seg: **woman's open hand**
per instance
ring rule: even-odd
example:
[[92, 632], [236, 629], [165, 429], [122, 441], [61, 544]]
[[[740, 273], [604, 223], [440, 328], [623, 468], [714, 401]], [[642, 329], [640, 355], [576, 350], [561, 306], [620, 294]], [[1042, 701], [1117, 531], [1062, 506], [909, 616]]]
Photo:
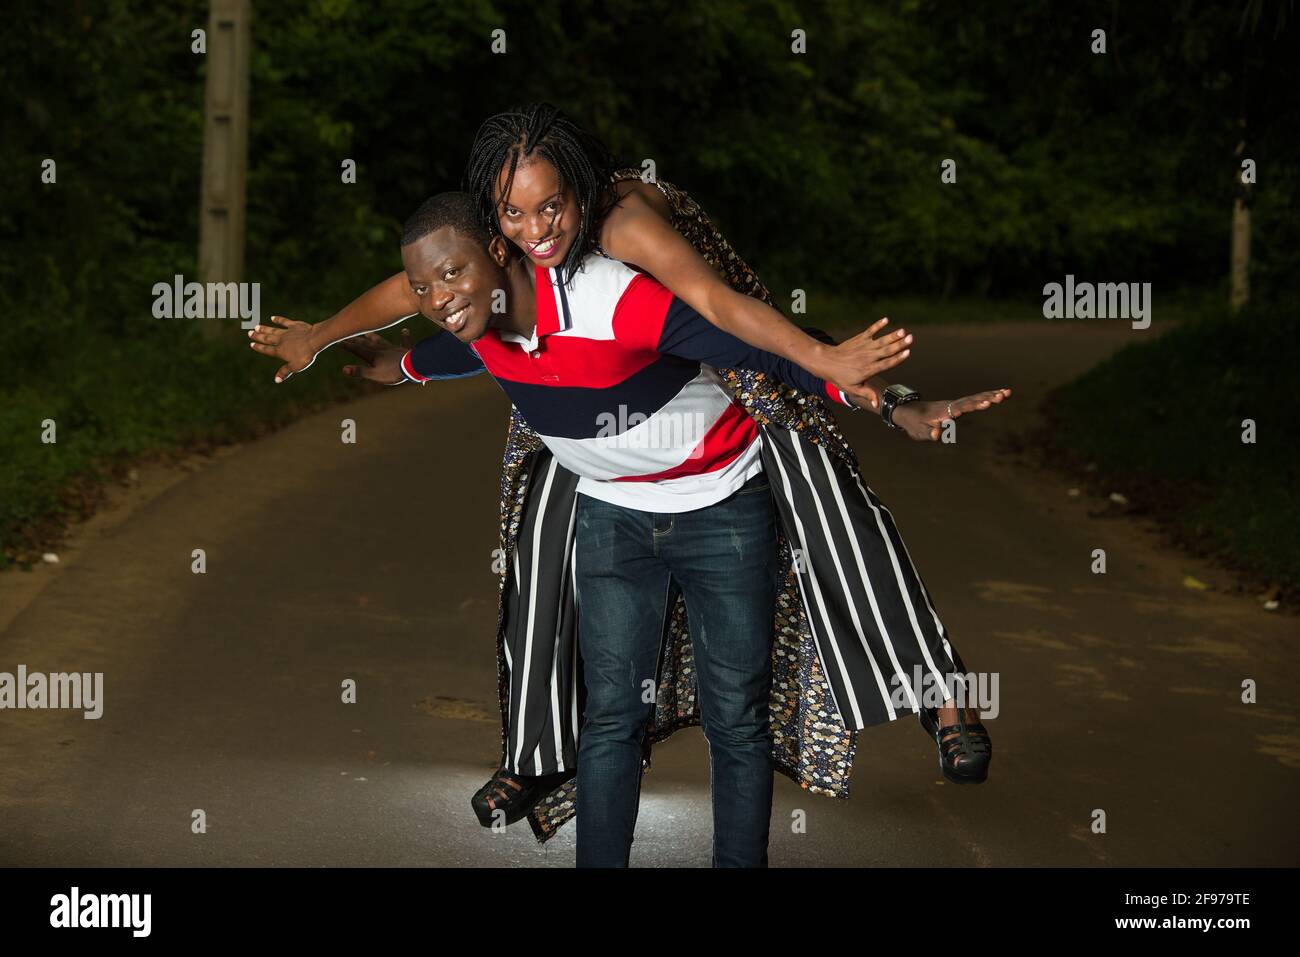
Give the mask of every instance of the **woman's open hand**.
[[903, 329], [880, 333], [889, 322], [888, 318], [881, 318], [864, 331], [841, 343], [827, 348], [827, 358], [819, 374], [840, 389], [857, 404], [874, 409], [880, 408], [878, 391], [866, 381], [902, 363], [908, 357], [913, 337]]

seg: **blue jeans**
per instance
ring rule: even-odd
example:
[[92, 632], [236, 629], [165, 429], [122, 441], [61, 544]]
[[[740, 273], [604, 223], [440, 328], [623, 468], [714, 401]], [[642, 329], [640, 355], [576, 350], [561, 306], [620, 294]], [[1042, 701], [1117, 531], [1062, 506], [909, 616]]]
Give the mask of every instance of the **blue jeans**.
[[586, 690], [585, 718], [580, 734], [578, 768], [577, 865], [626, 868], [633, 839], [641, 784], [643, 735], [654, 708], [655, 683], [670, 577], [680, 588], [686, 602], [703, 730], [709, 745], [714, 829], [713, 866], [766, 866], [773, 782], [769, 698], [777, 571], [776, 522], [767, 478], [760, 474], [723, 502], [686, 513], [660, 514], [623, 508], [579, 494], [576, 523], [576, 576], [579, 606], [579, 640]]

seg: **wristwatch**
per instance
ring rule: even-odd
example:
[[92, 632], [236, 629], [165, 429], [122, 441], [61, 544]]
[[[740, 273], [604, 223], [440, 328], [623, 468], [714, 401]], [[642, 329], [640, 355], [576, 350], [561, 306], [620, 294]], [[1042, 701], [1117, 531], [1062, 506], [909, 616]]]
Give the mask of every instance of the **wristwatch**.
[[892, 384], [885, 389], [881, 397], [881, 417], [888, 426], [895, 429], [901, 428], [893, 423], [892, 416], [897, 407], [922, 398], [921, 393], [902, 384]]

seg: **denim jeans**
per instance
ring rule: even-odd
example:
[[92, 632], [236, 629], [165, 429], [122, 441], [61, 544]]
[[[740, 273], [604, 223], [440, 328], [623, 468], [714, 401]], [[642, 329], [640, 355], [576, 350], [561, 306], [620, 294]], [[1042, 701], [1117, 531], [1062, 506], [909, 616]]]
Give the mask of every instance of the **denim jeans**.
[[579, 494], [576, 523], [576, 574], [579, 608], [579, 640], [586, 690], [585, 718], [579, 738], [577, 841], [577, 866], [627, 867], [638, 810], [644, 730], [654, 710], [655, 681], [670, 578], [680, 587], [686, 603], [703, 731], [709, 746], [714, 833], [713, 866], [766, 866], [773, 782], [769, 701], [777, 571], [776, 522], [768, 480], [759, 474], [730, 497], [711, 506], [683, 513], [659, 514], [620, 507]]

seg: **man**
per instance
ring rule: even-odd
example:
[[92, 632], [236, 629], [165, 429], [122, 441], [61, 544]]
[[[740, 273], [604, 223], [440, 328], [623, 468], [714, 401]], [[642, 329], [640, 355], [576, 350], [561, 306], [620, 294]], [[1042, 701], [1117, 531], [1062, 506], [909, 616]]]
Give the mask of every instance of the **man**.
[[[562, 619], [567, 598], [564, 571], [570, 568], [577, 594], [588, 696], [579, 747], [579, 865], [626, 865], [639, 791], [642, 734], [653, 710], [666, 595], [674, 580], [684, 593], [694, 641], [694, 672], [714, 769], [715, 865], [765, 865], [771, 794], [771, 739], [767, 712], [778, 545], [758, 428], [722, 387], [710, 366], [753, 368], [807, 392], [843, 401], [842, 394], [778, 357], [752, 349], [703, 320], [651, 278], [618, 263], [590, 256], [565, 289], [558, 276], [511, 258], [508, 246], [481, 233], [468, 198], [446, 193], [420, 207], [403, 236], [403, 262], [421, 312], [452, 334], [428, 339], [404, 358], [404, 373], [416, 382], [472, 374], [487, 366], [554, 456], [542, 479], [537, 539], [545, 525], [546, 501], [562, 465], [577, 476], [575, 508], [554, 516], [576, 531], [576, 545], [548, 564], [533, 551], [530, 588], [542, 564], [557, 569]], [[562, 641], [536, 646], [530, 640], [509, 653], [512, 718], [527, 715], [529, 689], [550, 688], [541, 716], [554, 755], [543, 755], [539, 736], [528, 771], [571, 767], [577, 701]], [[1000, 392], [955, 402], [954, 415], [1001, 400]], [[516, 600], [524, 594], [520, 541], [513, 553]], [[931, 669], [948, 648], [941, 635], [924, 656]], [[531, 640], [537, 603], [531, 600], [523, 617]], [[507, 310], [493, 312], [493, 292], [505, 289]], [[509, 759], [520, 768], [525, 750], [521, 734]], [[550, 680], [534, 681], [535, 650]], [[371, 376], [392, 382], [392, 355], [383, 374]], [[521, 602], [510, 616], [518, 634]], [[541, 632], [561, 633], [551, 620]]]

